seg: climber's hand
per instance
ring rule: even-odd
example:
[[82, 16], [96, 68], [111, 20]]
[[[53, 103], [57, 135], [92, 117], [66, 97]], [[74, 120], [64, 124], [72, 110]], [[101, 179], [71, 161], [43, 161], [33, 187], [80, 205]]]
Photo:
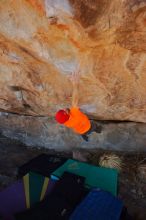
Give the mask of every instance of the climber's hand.
[[77, 70], [71, 74], [70, 79], [72, 83], [72, 92], [73, 90], [72, 95], [72, 107], [78, 107], [79, 95], [79, 86], [80, 72], [79, 68], [77, 68]]
[[73, 85], [78, 84], [79, 83], [80, 75], [80, 70], [75, 70], [77, 71], [72, 72], [71, 76], [69, 78]]

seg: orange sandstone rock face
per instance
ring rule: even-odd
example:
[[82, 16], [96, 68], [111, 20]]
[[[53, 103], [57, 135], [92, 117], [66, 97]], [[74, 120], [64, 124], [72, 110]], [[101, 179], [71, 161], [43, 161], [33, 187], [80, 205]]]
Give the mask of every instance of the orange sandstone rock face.
[[118, 1], [112, 0], [32, 0], [0, 0], [0, 111], [12, 112], [29, 115], [44, 115], [53, 116], [58, 108], [69, 107], [71, 103], [72, 90], [72, 86], [69, 78], [72, 72], [80, 65], [81, 67], [81, 73], [79, 89], [79, 106], [84, 112], [101, 120], [128, 120], [133, 121], [146, 122], [146, 1], [126, 0]]

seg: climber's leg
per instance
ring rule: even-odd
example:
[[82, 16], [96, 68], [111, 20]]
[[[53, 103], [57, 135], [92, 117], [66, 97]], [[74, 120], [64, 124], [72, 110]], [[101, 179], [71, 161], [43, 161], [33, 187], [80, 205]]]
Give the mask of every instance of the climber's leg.
[[101, 133], [102, 130], [102, 126], [97, 122], [95, 120], [91, 120], [91, 126], [90, 130], [85, 134], [89, 134], [93, 132], [100, 133]]
[[84, 134], [80, 136], [86, 141], [87, 143], [88, 141], [88, 136], [85, 134]]
[[81, 135], [84, 140], [87, 141], [88, 141], [88, 134], [89, 136], [92, 132], [101, 133], [102, 129], [102, 127], [98, 122], [91, 120], [91, 126], [90, 130], [85, 133], [82, 135]]

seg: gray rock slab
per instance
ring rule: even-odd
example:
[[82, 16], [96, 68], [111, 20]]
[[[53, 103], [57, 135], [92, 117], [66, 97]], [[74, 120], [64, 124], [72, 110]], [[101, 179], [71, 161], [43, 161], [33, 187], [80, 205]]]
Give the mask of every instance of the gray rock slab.
[[122, 151], [128, 151], [146, 152], [146, 124], [143, 123], [127, 122], [99, 122], [103, 128], [102, 133], [98, 134], [93, 132], [90, 136], [88, 142], [86, 142], [82, 139], [80, 135], [76, 134], [71, 130], [59, 124], [52, 118], [45, 117], [41, 117], [25, 116], [7, 113], [1, 113], [0, 118], [0, 132], [5, 136], [10, 138], [19, 140], [23, 143], [29, 146], [42, 147], [61, 151], [64, 150], [68, 151], [76, 149], [100, 149]]

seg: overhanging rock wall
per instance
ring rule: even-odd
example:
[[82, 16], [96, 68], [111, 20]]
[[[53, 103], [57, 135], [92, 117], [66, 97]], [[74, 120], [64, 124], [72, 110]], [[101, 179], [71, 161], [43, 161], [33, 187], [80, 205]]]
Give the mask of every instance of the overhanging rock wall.
[[[81, 71], [79, 90], [79, 107], [86, 113], [98, 120], [115, 120], [139, 122], [146, 122], [146, 0], [82, 0], [0, 0], [0, 111], [15, 113], [20, 115], [20, 117], [16, 117], [21, 131], [26, 130], [25, 123], [22, 129], [22, 119], [21, 115], [29, 115], [33, 123], [37, 120], [30, 116], [51, 118], [59, 108], [69, 107], [71, 103], [72, 89], [72, 85], [69, 79], [72, 72], [80, 65]], [[116, 140], [112, 146], [119, 148], [122, 146], [122, 142], [118, 144], [118, 140], [127, 140], [130, 145], [125, 148], [139, 149], [145, 145], [144, 129], [145, 125], [141, 124], [125, 123], [121, 124], [108, 124], [106, 128], [114, 127], [115, 131], [107, 137]], [[41, 130], [38, 130], [36, 140], [44, 141], [44, 146], [58, 146], [59, 138], [60, 134], [66, 138], [62, 141], [62, 146], [67, 146], [66, 142], [70, 140], [75, 143], [79, 141], [79, 145], [83, 146], [80, 139], [65, 129], [61, 128], [51, 121], [48, 121], [48, 127], [49, 131], [53, 127], [54, 136], [50, 135], [43, 136]], [[93, 134], [93, 142], [94, 147], [98, 143], [106, 143], [106, 132], [99, 137], [100, 140]], [[13, 133], [12, 124], [9, 128], [9, 133], [17, 136], [19, 128]], [[35, 133], [35, 127], [30, 124], [30, 133]], [[125, 136], [120, 134], [121, 125]], [[138, 145], [134, 140], [136, 136], [138, 139]], [[47, 127], [42, 130], [47, 133]], [[136, 130], [141, 129], [142, 125], [142, 133]], [[37, 117], [38, 124], [41, 120]], [[8, 120], [6, 126], [10, 125]], [[4, 119], [2, 115], [1, 121]], [[105, 144], [107, 148], [110, 146]], [[57, 138], [53, 139], [58, 134]]]
[[82, 110], [101, 120], [126, 120], [146, 122], [146, 100], [145, 96], [146, 92], [146, 1], [124, 0], [121, 1], [113, 0], [29, 0], [1, 0], [0, 3], [0, 106], [1, 111], [15, 112], [20, 114], [41, 115], [46, 115], [53, 116], [56, 110], [61, 107], [71, 106], [72, 86], [68, 76], [72, 73], [80, 63], [81, 69], [81, 76], [79, 90], [79, 105]]

